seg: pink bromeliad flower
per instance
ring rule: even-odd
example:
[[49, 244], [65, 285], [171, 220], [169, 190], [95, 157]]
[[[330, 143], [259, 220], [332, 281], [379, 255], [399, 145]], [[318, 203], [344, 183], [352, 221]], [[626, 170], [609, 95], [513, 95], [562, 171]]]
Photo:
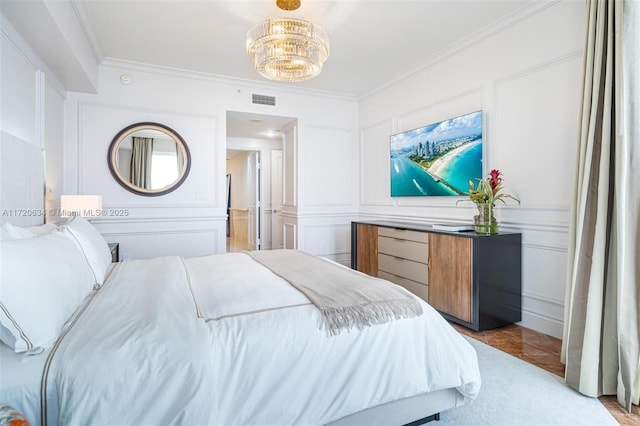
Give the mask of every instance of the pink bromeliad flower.
[[[473, 181], [469, 181], [469, 199], [476, 204], [483, 204], [487, 203], [494, 206], [497, 201], [506, 204], [506, 199], [508, 198], [520, 203], [520, 201], [515, 197], [509, 194], [501, 193], [503, 186], [502, 172], [493, 168], [486, 179], [478, 179], [477, 187]], [[465, 200], [457, 200], [459, 202]]]
[[491, 188], [493, 195], [495, 196], [500, 188], [500, 184], [502, 181], [502, 174], [499, 170], [495, 169], [492, 169], [489, 175], [489, 177], [488, 182]]

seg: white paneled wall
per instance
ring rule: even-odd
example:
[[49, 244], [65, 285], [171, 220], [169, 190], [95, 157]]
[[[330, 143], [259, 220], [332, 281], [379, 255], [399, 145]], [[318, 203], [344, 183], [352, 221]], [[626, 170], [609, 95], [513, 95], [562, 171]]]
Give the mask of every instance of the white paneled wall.
[[55, 199], [59, 200], [62, 194], [63, 182], [63, 157], [64, 135], [64, 95], [58, 90], [46, 79], [44, 97], [44, 115], [43, 120], [45, 129], [44, 134], [46, 153], [46, 190], [45, 207], [52, 213], [50, 216], [52, 220], [57, 216], [54, 211]]
[[333, 216], [322, 218], [314, 217], [313, 220], [309, 219], [304, 221], [304, 225], [300, 229], [300, 241], [304, 241], [304, 247], [300, 247], [300, 249], [334, 260], [346, 266], [350, 266], [351, 228], [351, 221], [357, 218], [354, 216], [346, 216], [337, 218]]
[[[217, 162], [197, 161], [204, 158], [214, 158], [216, 153], [213, 144], [219, 124], [216, 117], [212, 117], [161, 111], [144, 111], [121, 106], [96, 104], [79, 102], [78, 107], [77, 157], [78, 163], [78, 189], [81, 194], [102, 194], [108, 207], [129, 209], [162, 207], [166, 205], [179, 205], [191, 208], [218, 208], [220, 200], [218, 186], [203, 184], [214, 181], [215, 177], [224, 172]], [[192, 159], [189, 176], [179, 189], [161, 197], [143, 197], [125, 190], [112, 177], [109, 170], [105, 165], [110, 142], [120, 130], [135, 122], [157, 122], [168, 126], [180, 135], [188, 145]]]
[[[145, 258], [158, 255], [178, 254], [188, 256], [225, 252], [226, 226], [226, 114], [227, 110], [294, 117], [298, 122], [283, 130], [284, 191], [283, 234], [288, 246], [316, 247], [303, 241], [299, 227], [332, 217], [338, 233], [348, 223], [357, 206], [357, 100], [330, 94], [312, 94], [278, 85], [252, 86], [245, 82], [174, 70], [160, 69], [127, 63], [108, 62], [101, 67], [99, 94], [71, 93], [66, 103], [65, 188], [66, 193], [101, 194], [106, 211], [126, 211], [127, 215], [102, 217], [93, 221], [108, 241], [119, 242], [122, 258]], [[183, 137], [191, 152], [192, 164], [190, 174], [183, 185], [175, 191], [161, 197], [145, 197], [130, 193], [115, 182], [108, 169], [106, 160], [109, 144], [119, 130], [131, 124], [144, 121], [156, 122], [169, 126]], [[320, 202], [340, 197], [328, 207], [317, 202], [315, 192], [310, 198], [302, 189], [308, 182], [314, 192], [329, 181], [336, 189], [318, 194]], [[277, 106], [252, 105], [251, 93], [266, 94], [277, 97]], [[343, 167], [335, 170], [322, 166], [330, 159]], [[247, 141], [236, 141], [234, 148], [247, 149]], [[131, 84], [121, 84], [121, 75], [129, 75]], [[322, 243], [318, 247], [333, 247], [334, 243]], [[348, 250], [349, 244], [341, 244], [340, 251]], [[333, 241], [333, 234], [321, 237]], [[271, 159], [264, 151], [263, 160]], [[302, 220], [301, 211], [307, 214]]]
[[356, 140], [354, 129], [340, 129], [317, 126], [306, 126], [305, 131], [307, 137], [302, 152], [304, 156], [302, 160], [305, 166], [303, 189], [300, 194], [302, 204], [308, 208], [325, 211], [333, 209], [337, 207], [341, 209], [348, 208], [351, 212], [358, 208], [355, 204], [357, 189], [357, 169], [353, 167], [358, 161], [358, 154], [357, 145], [352, 141]]
[[5, 33], [6, 29], [3, 24], [0, 49], [2, 69], [1, 79], [2, 89], [2, 104], [0, 109], [2, 130], [20, 139], [27, 141], [36, 145], [41, 145], [38, 137], [40, 128], [39, 118], [41, 110], [41, 97], [39, 80], [40, 72], [36, 64], [15, 44], [15, 38], [10, 38], [9, 34]]
[[366, 98], [359, 102], [361, 166], [360, 214], [363, 218], [395, 220], [428, 223], [448, 221], [470, 221], [474, 213], [472, 205], [455, 205], [459, 197], [422, 197], [390, 198], [389, 186], [389, 135], [477, 110], [484, 112], [484, 170], [499, 168], [504, 174], [506, 191], [521, 199], [522, 204], [498, 208], [497, 217], [503, 229], [523, 232], [523, 325], [560, 337], [562, 330], [569, 211], [577, 149], [584, 14], [583, 3], [567, 1], [548, 4], [521, 17], [499, 31]]
[[[39, 224], [55, 218], [54, 199], [62, 190], [62, 164], [64, 132], [64, 123], [63, 119], [65, 94], [56, 78], [5, 18], [0, 14], [1, 26], [0, 65], [1, 86], [0, 126], [4, 136], [1, 143], [9, 143], [14, 138], [22, 140], [43, 150], [47, 154], [42, 157], [48, 195], [43, 205], [48, 214], [29, 217], [11, 218], [11, 223], [26, 225]], [[44, 182], [40, 183], [35, 185], [43, 188], [42, 197], [44, 197]]]
[[359, 152], [357, 140], [357, 133], [354, 128], [312, 124], [302, 127], [300, 134], [305, 137], [305, 143], [299, 145], [300, 170], [305, 172], [299, 175], [299, 200], [297, 232], [298, 248], [316, 254], [335, 260], [346, 265], [350, 265], [350, 221], [357, 217], [358, 203], [358, 158]]
[[[129, 106], [81, 100], [73, 103], [76, 120], [73, 127], [75, 138], [67, 139], [66, 153], [73, 153], [76, 167], [72, 177], [73, 169], [66, 169], [68, 176], [76, 179], [78, 194], [100, 194], [103, 198], [103, 207], [107, 215], [92, 221], [109, 242], [120, 242], [120, 252], [123, 259], [142, 258], [179, 253], [183, 255], [200, 255], [224, 250], [226, 232], [222, 232], [220, 222], [224, 223], [224, 218], [219, 218], [224, 200], [219, 193], [225, 188], [215, 184], [225, 173], [224, 164], [214, 160], [217, 154], [216, 147], [212, 142], [216, 140], [219, 124], [218, 117], [172, 110], [152, 109], [133, 108]], [[180, 188], [168, 194], [157, 197], [146, 197], [129, 192], [119, 185], [111, 175], [106, 162], [110, 142], [121, 129], [138, 122], [156, 122], [168, 126], [180, 135], [188, 145], [192, 160], [189, 176]], [[66, 191], [76, 192], [68, 185]], [[156, 235], [156, 239], [151, 244], [152, 235]]]
[[[282, 129], [283, 141], [283, 212], [289, 216], [296, 216], [298, 207], [298, 144], [298, 124], [292, 124]], [[290, 249], [291, 246], [284, 246]]]

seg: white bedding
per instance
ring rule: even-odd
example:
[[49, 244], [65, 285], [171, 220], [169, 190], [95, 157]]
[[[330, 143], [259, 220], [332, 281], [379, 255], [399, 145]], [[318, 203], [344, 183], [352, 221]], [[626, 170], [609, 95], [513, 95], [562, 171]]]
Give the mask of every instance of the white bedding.
[[[32, 425], [38, 424], [40, 419], [40, 389], [42, 373], [49, 351], [34, 355], [30, 355], [23, 353], [17, 353], [11, 348], [4, 344], [0, 343], [0, 402], [19, 409], [24, 416], [31, 421]], [[56, 399], [55, 390], [51, 389], [48, 395], [53, 404]], [[52, 405], [53, 412], [56, 405]], [[51, 414], [55, 417], [55, 411]]]
[[47, 383], [55, 388], [59, 399], [59, 419], [55, 418], [56, 409], [48, 409], [50, 424], [138, 424], [247, 425], [324, 424], [371, 406], [439, 389], [456, 388], [467, 400], [475, 398], [481, 385], [476, 355], [472, 347], [429, 306], [423, 302], [423, 316], [398, 320], [330, 337], [320, 329], [321, 318], [317, 310], [300, 292], [244, 254], [231, 253], [197, 258], [168, 257], [120, 263], [54, 353]]

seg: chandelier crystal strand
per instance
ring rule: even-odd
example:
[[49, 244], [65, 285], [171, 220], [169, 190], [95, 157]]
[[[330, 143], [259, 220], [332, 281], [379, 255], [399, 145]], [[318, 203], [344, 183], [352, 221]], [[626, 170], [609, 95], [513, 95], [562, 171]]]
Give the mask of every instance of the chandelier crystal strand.
[[323, 64], [329, 56], [329, 38], [326, 32], [319, 26], [310, 22], [298, 19], [280, 18], [274, 18], [257, 24], [248, 31], [246, 41], [247, 52], [253, 60], [256, 71], [265, 78], [280, 81], [303, 81], [315, 77], [321, 72]]

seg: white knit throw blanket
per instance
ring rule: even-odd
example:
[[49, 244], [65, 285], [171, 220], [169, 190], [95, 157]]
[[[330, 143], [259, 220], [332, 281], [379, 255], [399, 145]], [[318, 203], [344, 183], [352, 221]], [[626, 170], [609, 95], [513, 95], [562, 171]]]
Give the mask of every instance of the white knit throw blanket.
[[321, 312], [324, 322], [323, 326], [331, 336], [354, 327], [360, 329], [364, 327], [387, 322], [395, 319], [416, 317], [422, 315], [422, 308], [416, 299], [397, 286], [381, 279], [371, 277], [312, 255], [296, 250], [272, 250], [244, 252], [256, 261], [287, 281], [306, 296]]

